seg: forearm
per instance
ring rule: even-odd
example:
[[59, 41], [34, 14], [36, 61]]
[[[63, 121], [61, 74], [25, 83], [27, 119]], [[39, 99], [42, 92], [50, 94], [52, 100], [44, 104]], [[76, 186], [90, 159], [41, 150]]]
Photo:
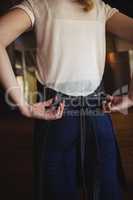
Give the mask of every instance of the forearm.
[[6, 49], [3, 45], [0, 45], [0, 81], [4, 88], [6, 92], [6, 97], [8, 97], [8, 94], [13, 101], [15, 105], [16, 103], [18, 106], [22, 106], [26, 102], [24, 98], [24, 95], [21, 89], [21, 88], [18, 83], [12, 68], [8, 55]]

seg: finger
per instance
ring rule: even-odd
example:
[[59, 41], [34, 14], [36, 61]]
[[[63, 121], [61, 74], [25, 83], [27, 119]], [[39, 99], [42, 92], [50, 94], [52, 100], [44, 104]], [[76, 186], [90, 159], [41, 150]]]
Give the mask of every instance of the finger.
[[64, 106], [64, 102], [60, 104], [60, 113], [59, 117], [61, 118], [63, 116], [64, 108], [65, 104]]
[[57, 119], [61, 117], [61, 106], [58, 106], [57, 110], [56, 111], [55, 115]]
[[64, 109], [65, 103], [64, 105], [64, 101], [61, 103], [60, 104], [57, 110], [56, 115], [56, 119], [60, 119], [62, 117]]
[[48, 100], [43, 102], [44, 107], [48, 107], [52, 105], [53, 101], [53, 98], [52, 98]]
[[107, 97], [107, 101], [113, 101], [114, 97], [115, 96], [107, 95], [106, 99]]
[[33, 117], [34, 117], [34, 106], [32, 105], [29, 106], [30, 116]]
[[103, 112], [106, 112], [106, 101], [102, 102], [102, 108]]
[[54, 110], [50, 110], [46, 112], [46, 116], [45, 116], [47, 120], [55, 120], [59, 118], [60, 112], [60, 107], [57, 108], [59, 109]]
[[123, 99], [123, 97], [121, 96], [115, 96], [113, 101], [112, 104], [114, 105], [118, 105], [118, 104], [122, 103]]
[[110, 101], [108, 104], [108, 110], [111, 111], [111, 107], [112, 105]]
[[109, 103], [105, 101], [102, 103], [103, 112], [106, 113], [110, 113], [111, 111], [109, 105]]
[[111, 108], [112, 112], [117, 112], [121, 113], [125, 115], [128, 115], [128, 108], [126, 107], [124, 107], [121, 105], [117, 106], [115, 106]]
[[120, 110], [119, 106], [112, 106], [111, 109], [112, 112], [116, 112]]
[[53, 98], [56, 100], [58, 100], [58, 96], [57, 95]]
[[63, 102], [62, 103], [61, 102], [55, 111], [54, 109], [52, 114], [55, 116], [56, 120], [57, 119], [61, 118], [64, 110], [64, 102]]

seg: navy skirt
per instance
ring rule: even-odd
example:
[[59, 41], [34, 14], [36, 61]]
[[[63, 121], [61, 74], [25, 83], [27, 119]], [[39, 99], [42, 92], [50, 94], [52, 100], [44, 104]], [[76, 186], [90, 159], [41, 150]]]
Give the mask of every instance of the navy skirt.
[[46, 88], [44, 93], [43, 87], [39, 84], [39, 91], [46, 97], [43, 99], [48, 99], [58, 94], [60, 99], [65, 99], [65, 110], [62, 118], [55, 121], [35, 120], [35, 125], [33, 135], [33, 200], [81, 200], [122, 200], [122, 192], [125, 181], [121, 163], [119, 150], [110, 114], [103, 113], [101, 108], [102, 102], [106, 96], [101, 85], [91, 96], [77, 98], [68, 96], [50, 89]]

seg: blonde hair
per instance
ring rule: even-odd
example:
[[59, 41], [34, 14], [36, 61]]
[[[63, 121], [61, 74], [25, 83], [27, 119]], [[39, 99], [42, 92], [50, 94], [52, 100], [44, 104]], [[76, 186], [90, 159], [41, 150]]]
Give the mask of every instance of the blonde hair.
[[77, 0], [79, 3], [83, 5], [83, 9], [86, 13], [87, 12], [89, 11], [93, 8], [94, 4], [93, 0]]

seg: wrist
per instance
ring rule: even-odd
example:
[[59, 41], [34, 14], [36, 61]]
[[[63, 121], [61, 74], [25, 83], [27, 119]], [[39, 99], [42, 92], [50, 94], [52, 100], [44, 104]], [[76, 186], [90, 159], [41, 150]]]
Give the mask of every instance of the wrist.
[[21, 114], [27, 117], [31, 117], [32, 115], [32, 105], [31, 105], [27, 103], [26, 103], [22, 105], [20, 105], [18, 106], [19, 110], [20, 110]]
[[133, 95], [132, 94], [128, 94], [128, 101], [129, 107], [133, 107]]
[[133, 93], [129, 92], [128, 94], [128, 98], [131, 99], [129, 100], [133, 102]]

